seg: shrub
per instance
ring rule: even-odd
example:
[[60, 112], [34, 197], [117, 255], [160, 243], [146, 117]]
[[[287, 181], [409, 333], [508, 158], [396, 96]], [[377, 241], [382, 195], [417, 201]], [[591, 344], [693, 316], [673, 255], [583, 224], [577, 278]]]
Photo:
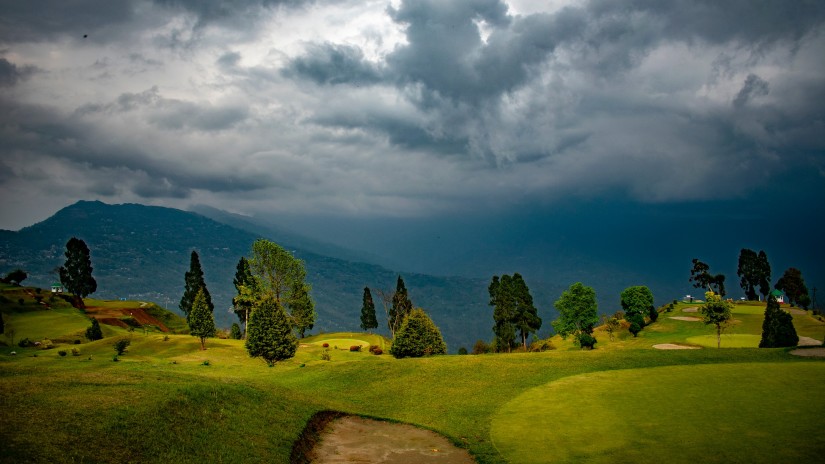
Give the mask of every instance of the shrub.
[[458, 353], [460, 355], [466, 355], [468, 354], [468, 350], [464, 347], [463, 346], [459, 348]]
[[58, 353], [60, 357], [65, 357], [67, 354], [68, 353], [64, 350], [59, 350]]
[[77, 348], [73, 347], [71, 350], [72, 356], [80, 356], [80, 350]]
[[475, 343], [473, 347], [472, 354], [476, 355], [481, 354], [485, 354], [489, 352], [490, 352], [490, 346], [484, 341], [479, 339]]
[[545, 340], [539, 340], [532, 343], [529, 347], [529, 351], [534, 352], [542, 352], [550, 350], [555, 350], [556, 348], [549, 339]]
[[85, 334], [86, 338], [92, 341], [99, 340], [103, 338], [102, 330], [97, 319], [93, 318], [92, 317], [91, 326], [87, 328]]
[[168, 341], [169, 340], [169, 336], [165, 334], [162, 340], [164, 341]]
[[38, 288], [35, 289], [35, 293], [39, 295], [42, 291], [42, 289], [38, 287]]
[[362, 345], [352, 345], [354, 346], [350, 346], [349, 351], [354, 352], [360, 352], [362, 347], [360, 346]]
[[77, 345], [81, 344], [81, 341], [79, 339], [75, 339], [73, 343]]
[[322, 346], [324, 348], [329, 348], [329, 344], [327, 343], [323, 343]]
[[18, 342], [18, 346], [22, 348], [24, 348], [32, 346], [34, 344], [27, 338], [23, 338]]
[[202, 363], [203, 366], [210, 366], [210, 361], [208, 360], [204, 360]]
[[376, 355], [381, 355], [383, 354], [383, 350], [379, 347], [372, 351], [373, 354]]
[[130, 344], [130, 340], [128, 339], [123, 338], [118, 340], [114, 343], [114, 348], [118, 356], [119, 355], [123, 355], [127, 348]]
[[112, 361], [115, 362], [119, 362], [119, 359], [117, 354], [113, 356]]
[[585, 332], [582, 332], [577, 335], [577, 342], [582, 349], [593, 349], [597, 341], [595, 337], [590, 334]]
[[416, 308], [409, 313], [396, 333], [390, 352], [395, 358], [430, 356], [428, 355], [446, 354], [447, 347], [438, 328], [421, 308]]
[[36, 295], [35, 298], [36, 303], [39, 304], [42, 302], [43, 298], [44, 297], [40, 295]]
[[21, 306], [25, 305], [25, 302], [23, 298], [19, 298], [18, 300], [18, 304]]
[[327, 361], [331, 361], [331, 357], [330, 353], [328, 349], [326, 349], [322, 352], [321, 357], [321, 359]]
[[380, 346], [376, 345], [371, 345], [369, 348], [369, 352], [373, 353], [376, 350], [381, 350]]
[[659, 314], [656, 308], [652, 306], [651, 306], [649, 310], [649, 316], [651, 323], [656, 322], [658, 318]]
[[54, 345], [52, 341], [46, 338], [41, 341], [39, 346], [41, 350], [45, 350], [54, 348]]
[[641, 331], [641, 327], [636, 321], [632, 322], [629, 328], [629, 330], [633, 335], [635, 338], [640, 331]]
[[231, 327], [230, 333], [230, 337], [231, 339], [240, 340], [242, 337], [242, 332], [240, 327], [238, 323], [233, 323]]

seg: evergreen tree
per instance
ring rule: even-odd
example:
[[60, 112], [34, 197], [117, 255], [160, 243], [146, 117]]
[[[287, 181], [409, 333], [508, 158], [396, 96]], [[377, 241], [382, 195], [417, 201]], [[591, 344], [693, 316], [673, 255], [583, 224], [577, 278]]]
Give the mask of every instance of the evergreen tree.
[[290, 296], [289, 306], [293, 325], [298, 332], [300, 338], [304, 338], [306, 331], [312, 329], [317, 316], [314, 305], [314, 303], [309, 294], [309, 285], [304, 282], [296, 282]]
[[513, 292], [512, 277], [505, 274], [500, 278], [494, 275], [488, 288], [490, 299], [489, 305], [493, 306], [493, 314], [494, 324], [493, 331], [495, 335], [494, 344], [497, 351], [501, 352], [505, 351], [510, 352], [515, 344], [516, 334], [516, 328], [514, 321], [516, 318], [516, 307]]
[[98, 320], [92, 317], [91, 325], [92, 326], [88, 327], [85, 333], [85, 336], [88, 340], [93, 341], [102, 339], [103, 337], [102, 331]]
[[446, 354], [446, 345], [438, 328], [421, 308], [416, 308], [407, 315], [396, 334], [391, 347], [390, 352], [395, 358], [414, 357], [442, 354]]
[[297, 349], [297, 341], [293, 333], [287, 314], [279, 305], [273, 295], [265, 295], [261, 301], [254, 307], [249, 320], [246, 348], [250, 356], [263, 358], [269, 366], [273, 366], [275, 362], [293, 357]]
[[762, 337], [759, 344], [759, 348], [772, 348], [797, 346], [799, 339], [793, 324], [792, 315], [781, 309], [773, 295], [769, 295], [765, 312], [765, 316], [762, 327]]
[[214, 312], [214, 306], [212, 302], [211, 297], [204, 280], [204, 274], [201, 267], [198, 253], [193, 250], [190, 257], [190, 270], [185, 273], [185, 286], [184, 293], [178, 306], [186, 316], [188, 322], [193, 306], [194, 300], [198, 292], [202, 290], [204, 294], [205, 302], [210, 313]]
[[400, 274], [397, 279], [397, 283], [396, 290], [393, 296], [388, 319], [388, 325], [391, 333], [394, 337], [396, 332], [403, 322], [404, 318], [412, 311], [413, 307], [411, 300], [408, 297], [407, 290], [404, 282]]
[[757, 279], [760, 292], [765, 299], [771, 290], [770, 286], [771, 276], [771, 267], [769, 263], [765, 251], [760, 251], [757, 257]]
[[514, 315], [513, 324], [520, 333], [524, 349], [527, 350], [527, 339], [529, 335], [538, 331], [541, 327], [542, 321], [538, 314], [528, 287], [522, 277], [519, 273], [514, 273], [510, 282], [512, 289], [510, 295], [514, 300]]
[[747, 299], [752, 301], [757, 299], [755, 287], [759, 285], [759, 259], [756, 252], [749, 249], [743, 248], [740, 252], [738, 263], [737, 275], [740, 277], [740, 286], [745, 293]]
[[242, 337], [242, 333], [240, 327], [238, 323], [233, 323], [230, 330], [230, 338], [236, 340], [240, 340]]
[[205, 350], [205, 338], [215, 337], [216, 329], [213, 314], [208, 305], [206, 299], [206, 292], [201, 288], [197, 293], [193, 302], [191, 310], [187, 319], [190, 330], [190, 334], [199, 338], [201, 345], [201, 350]]
[[236, 266], [236, 273], [233, 282], [237, 293], [233, 300], [233, 309], [239, 320], [245, 327], [252, 307], [252, 301], [244, 298], [242, 294], [244, 288], [249, 288], [254, 286], [254, 280], [249, 263], [246, 258], [242, 256]]
[[66, 243], [66, 250], [65, 254], [66, 258], [65, 264], [59, 268], [59, 274], [61, 283], [66, 290], [75, 297], [75, 305], [81, 308], [85, 307], [83, 300], [86, 296], [95, 292], [97, 288], [96, 280], [92, 276], [93, 268], [91, 264], [89, 249], [84, 241], [73, 237]]
[[368, 330], [378, 328], [378, 324], [376, 316], [375, 307], [370, 290], [367, 286], [364, 289], [362, 301], [361, 315], [360, 319], [361, 323], [360, 326], [362, 330]]

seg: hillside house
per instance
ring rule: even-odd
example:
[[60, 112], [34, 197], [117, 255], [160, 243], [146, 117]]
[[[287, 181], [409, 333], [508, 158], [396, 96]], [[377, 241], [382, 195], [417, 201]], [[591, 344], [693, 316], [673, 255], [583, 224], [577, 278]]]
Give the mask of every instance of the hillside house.
[[786, 303], [786, 295], [781, 291], [777, 289], [775, 289], [770, 292], [770, 295], [774, 296], [777, 302], [781, 304]]
[[61, 284], [57, 283], [56, 283], [51, 286], [51, 291], [53, 294], [62, 293], [63, 293], [63, 288]]

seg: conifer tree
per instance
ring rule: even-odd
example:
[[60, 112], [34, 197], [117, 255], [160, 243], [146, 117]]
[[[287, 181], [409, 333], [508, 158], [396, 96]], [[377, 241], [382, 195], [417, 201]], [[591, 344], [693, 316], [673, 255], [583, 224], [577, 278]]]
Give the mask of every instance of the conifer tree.
[[514, 323], [516, 316], [516, 304], [513, 295], [512, 277], [508, 275], [504, 275], [500, 278], [494, 275], [488, 288], [490, 299], [489, 304], [494, 308], [493, 312], [494, 324], [493, 330], [495, 335], [495, 350], [500, 352], [505, 351], [510, 352], [515, 343], [516, 333], [516, 327]]
[[66, 258], [65, 264], [59, 268], [59, 274], [61, 283], [67, 290], [71, 294], [75, 297], [75, 306], [81, 308], [85, 307], [83, 300], [86, 296], [95, 292], [97, 288], [96, 280], [92, 276], [93, 268], [91, 264], [89, 249], [84, 241], [73, 237], [66, 243], [66, 250], [65, 254]]
[[88, 327], [85, 333], [86, 338], [91, 341], [99, 340], [103, 338], [102, 331], [99, 322], [96, 318], [92, 318], [91, 325], [92, 326]]
[[277, 361], [293, 357], [297, 349], [297, 340], [292, 332], [292, 328], [285, 311], [278, 304], [273, 295], [266, 295], [254, 307], [249, 319], [246, 349], [251, 357], [262, 357], [271, 368]]
[[197, 293], [193, 302], [191, 310], [187, 319], [191, 335], [200, 338], [201, 350], [205, 350], [205, 338], [214, 337], [216, 330], [213, 313], [209, 308], [206, 299], [206, 294], [202, 288]]
[[541, 327], [542, 321], [538, 314], [528, 287], [522, 277], [519, 273], [514, 273], [511, 280], [512, 290], [511, 295], [514, 300], [514, 316], [513, 323], [520, 333], [524, 349], [527, 350], [527, 339], [531, 333], [537, 332]]
[[773, 295], [769, 294], [765, 312], [765, 316], [762, 327], [762, 336], [759, 345], [760, 348], [772, 348], [797, 346], [799, 339], [793, 324], [792, 316], [781, 308]]
[[290, 296], [289, 307], [293, 325], [299, 334], [300, 338], [304, 338], [306, 331], [312, 329], [317, 316], [314, 305], [314, 303], [309, 294], [309, 285], [304, 282], [296, 282]]
[[238, 323], [233, 323], [230, 330], [230, 338], [236, 340], [240, 340], [242, 337], [242, 333], [240, 327]]
[[245, 327], [253, 303], [248, 299], [243, 298], [243, 288], [248, 288], [254, 285], [254, 279], [248, 262], [246, 258], [242, 256], [236, 266], [236, 273], [233, 282], [237, 293], [233, 300], [233, 309], [239, 320]]
[[363, 293], [361, 313], [360, 321], [361, 321], [360, 327], [364, 330], [374, 329], [378, 327], [378, 324], [376, 316], [375, 307], [369, 287], [365, 287]]
[[404, 282], [400, 274], [397, 279], [397, 287], [392, 299], [392, 305], [389, 312], [388, 325], [391, 333], [394, 335], [403, 322], [404, 318], [412, 311], [413, 307], [411, 300], [408, 297], [407, 290]]
[[416, 308], [407, 315], [397, 332], [391, 347], [390, 352], [395, 358], [414, 357], [442, 354], [446, 354], [446, 345], [438, 328], [422, 308]]
[[212, 302], [211, 297], [204, 280], [204, 274], [201, 267], [198, 253], [193, 250], [190, 257], [190, 270], [185, 273], [185, 286], [184, 293], [180, 302], [179, 307], [186, 316], [188, 322], [195, 298], [198, 292], [202, 290], [204, 294], [205, 302], [210, 313], [214, 312], [214, 306]]

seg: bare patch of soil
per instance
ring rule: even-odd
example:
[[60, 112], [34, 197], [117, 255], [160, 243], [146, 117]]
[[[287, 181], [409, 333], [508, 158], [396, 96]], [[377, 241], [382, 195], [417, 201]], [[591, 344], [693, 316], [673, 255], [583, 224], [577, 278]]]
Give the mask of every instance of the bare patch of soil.
[[696, 322], [700, 322], [703, 320], [700, 318], [688, 316], [671, 316], [670, 319], [672, 319], [684, 321]]
[[[409, 425], [374, 420], [328, 412], [319, 422], [313, 425], [313, 419], [307, 427], [318, 427], [310, 438], [313, 443], [309, 450], [297, 443], [293, 450], [292, 462], [302, 462], [332, 464], [357, 463], [372, 464], [401, 464], [406, 463], [437, 464], [471, 464], [476, 463], [467, 451], [457, 447], [444, 437], [433, 432]], [[296, 456], [296, 448], [305, 448], [301, 456]], [[307, 438], [306, 430], [302, 439]]]
[[695, 346], [690, 346], [674, 344], [667, 343], [669, 344], [661, 344], [653, 345], [653, 349], [666, 350], [675, 350], [696, 349], [702, 349]]
[[811, 348], [797, 349], [790, 352], [790, 354], [798, 356], [809, 357], [825, 357], [825, 347], [821, 348]]
[[159, 328], [163, 332], [169, 332], [169, 329], [160, 321], [148, 313], [142, 308], [113, 308], [91, 307], [86, 307], [85, 311], [88, 316], [98, 319], [100, 323], [126, 328], [129, 326], [118, 318], [125, 316], [130, 316], [142, 325], [153, 325]]
[[795, 308], [788, 308], [787, 310], [793, 315], [803, 315], [807, 314], [807, 311], [801, 309]]
[[697, 313], [698, 311], [698, 307], [690, 307], [682, 309], [682, 312], [693, 313]]

